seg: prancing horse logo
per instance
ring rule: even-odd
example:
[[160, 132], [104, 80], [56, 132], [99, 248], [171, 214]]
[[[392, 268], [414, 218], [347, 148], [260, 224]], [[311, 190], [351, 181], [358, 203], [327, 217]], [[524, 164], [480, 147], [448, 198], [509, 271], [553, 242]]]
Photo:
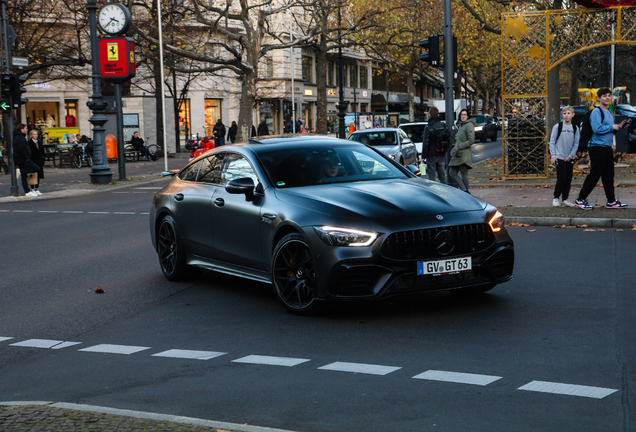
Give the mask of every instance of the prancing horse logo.
[[436, 250], [440, 255], [444, 256], [450, 254], [454, 250], [455, 244], [455, 240], [454, 236], [452, 232], [448, 230], [442, 230], [435, 236], [434, 241], [434, 246]]

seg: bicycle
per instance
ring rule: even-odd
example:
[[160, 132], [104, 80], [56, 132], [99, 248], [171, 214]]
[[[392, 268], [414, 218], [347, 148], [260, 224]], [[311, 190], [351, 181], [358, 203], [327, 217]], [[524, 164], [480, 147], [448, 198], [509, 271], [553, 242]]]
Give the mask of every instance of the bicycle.
[[91, 168], [93, 164], [92, 157], [86, 149], [86, 145], [78, 144], [73, 145], [71, 160], [73, 166], [77, 168], [81, 168], [83, 164]]
[[4, 149], [4, 147], [0, 147], [0, 170], [4, 172], [5, 176], [7, 174], [9, 174], [9, 168], [7, 164], [4, 159], [2, 152]]

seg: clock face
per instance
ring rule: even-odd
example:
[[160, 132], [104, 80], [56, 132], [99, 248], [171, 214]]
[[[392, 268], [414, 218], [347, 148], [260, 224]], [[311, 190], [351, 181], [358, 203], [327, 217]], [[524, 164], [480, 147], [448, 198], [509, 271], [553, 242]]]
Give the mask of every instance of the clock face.
[[109, 34], [119, 34], [124, 32], [128, 28], [130, 17], [127, 10], [123, 5], [116, 3], [111, 3], [103, 6], [99, 12], [98, 21], [100, 26], [103, 31]]

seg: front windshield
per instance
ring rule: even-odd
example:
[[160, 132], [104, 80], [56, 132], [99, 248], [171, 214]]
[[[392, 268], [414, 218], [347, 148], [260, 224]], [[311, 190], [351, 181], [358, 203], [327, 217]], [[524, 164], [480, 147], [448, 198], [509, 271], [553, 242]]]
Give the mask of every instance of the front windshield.
[[362, 133], [352, 134], [349, 139], [355, 141], [372, 146], [391, 146], [396, 145], [397, 141], [396, 134], [394, 131], [388, 131], [380, 132], [376, 131], [366, 132], [366, 131]]
[[474, 121], [478, 124], [487, 122], [485, 120], [485, 116], [483, 115], [475, 115], [472, 117], [476, 120]]
[[358, 144], [353, 144], [349, 146], [337, 146], [321, 145], [272, 150], [264, 148], [259, 150], [257, 154], [261, 165], [274, 185], [279, 188], [284, 188], [315, 185], [320, 184], [409, 178], [406, 174], [383, 156], [369, 148]]

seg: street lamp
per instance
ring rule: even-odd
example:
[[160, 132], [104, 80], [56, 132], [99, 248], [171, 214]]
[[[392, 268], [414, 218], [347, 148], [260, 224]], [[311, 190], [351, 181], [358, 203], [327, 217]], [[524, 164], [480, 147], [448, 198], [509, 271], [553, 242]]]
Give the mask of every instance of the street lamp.
[[107, 158], [105, 154], [105, 131], [104, 124], [108, 121], [103, 113], [107, 106], [107, 102], [103, 100], [101, 92], [101, 78], [99, 64], [99, 50], [97, 36], [97, 31], [96, 12], [98, 8], [95, 0], [88, 0], [87, 5], [89, 16], [90, 38], [91, 47], [92, 83], [92, 90], [91, 101], [87, 102], [87, 106], [92, 112], [92, 117], [88, 120], [93, 126], [93, 166], [90, 174], [91, 183], [96, 184], [106, 184], [111, 182], [113, 173], [108, 166]]
[[338, 56], [339, 78], [339, 101], [337, 106], [338, 110], [339, 124], [339, 128], [338, 137], [341, 139], [346, 139], [345, 127], [344, 122], [345, 117], [346, 103], [344, 99], [343, 76], [343, 56], [342, 52], [341, 29], [341, 7], [342, 3], [340, 2], [338, 6], [338, 41], [339, 47]]

